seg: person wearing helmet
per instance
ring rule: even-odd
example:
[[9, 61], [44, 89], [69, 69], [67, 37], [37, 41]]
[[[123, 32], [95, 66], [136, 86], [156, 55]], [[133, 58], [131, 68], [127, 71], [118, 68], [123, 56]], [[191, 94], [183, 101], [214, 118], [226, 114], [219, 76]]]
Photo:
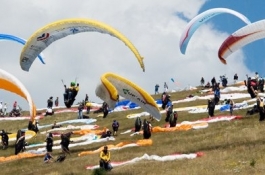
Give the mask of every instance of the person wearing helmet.
[[107, 146], [104, 146], [103, 150], [100, 152], [100, 158], [99, 165], [100, 163], [100, 168], [104, 168], [105, 170], [109, 171], [113, 168], [112, 167], [110, 163], [110, 153]]

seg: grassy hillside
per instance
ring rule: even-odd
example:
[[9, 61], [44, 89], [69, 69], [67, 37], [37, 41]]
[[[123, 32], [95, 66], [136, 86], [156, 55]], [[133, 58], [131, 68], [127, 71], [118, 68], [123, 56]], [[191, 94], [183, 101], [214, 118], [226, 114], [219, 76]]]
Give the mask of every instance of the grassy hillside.
[[[265, 152], [265, 123], [258, 121], [259, 117], [257, 114], [238, 120], [228, 121], [213, 123], [209, 123], [208, 128], [196, 130], [156, 133], [152, 133], [153, 146], [125, 148], [115, 151], [111, 151], [113, 161], [123, 161], [144, 155], [144, 154], [164, 156], [174, 153], [188, 153], [203, 152], [204, 156], [197, 158], [188, 160], [188, 159], [162, 162], [152, 161], [141, 161], [133, 164], [117, 167], [106, 174], [113, 175], [148, 175], [161, 174], [168, 175], [179, 174], [183, 175], [228, 174], [265, 174], [265, 155], [262, 154]], [[136, 135], [132, 137], [128, 134], [122, 135], [118, 134], [116, 140], [103, 143], [96, 143], [85, 146], [70, 148], [72, 154], [62, 163], [43, 164], [43, 157], [25, 159], [1, 163], [1, 173], [6, 175], [10, 174], [33, 175], [37, 174], [60, 175], [75, 174], [79, 175], [86, 174], [92, 174], [93, 170], [86, 170], [85, 166], [98, 164], [99, 158], [99, 154], [78, 157], [78, 153], [87, 150], [94, 150], [106, 144], [116, 144], [122, 141], [129, 141], [142, 139], [142, 135]], [[106, 127], [111, 129], [111, 124], [114, 119], [118, 120], [120, 124], [119, 133], [125, 131], [134, 127], [134, 119], [126, 119], [127, 114], [142, 112], [142, 109], [127, 111], [110, 113], [106, 119], [99, 118], [94, 114], [90, 114], [90, 118], [97, 118], [96, 124], [100, 126], [100, 129]], [[50, 116], [39, 121], [41, 125], [53, 123], [55, 121], [63, 121], [69, 119], [77, 119], [77, 113], [64, 113]], [[15, 132], [19, 129], [27, 127], [28, 121], [0, 121], [0, 129], [4, 129], [10, 132]], [[208, 117], [208, 113], [191, 114], [187, 112], [179, 112], [179, 116], [178, 123], [184, 121], [192, 121]], [[171, 93], [171, 97], [172, 101], [178, 100], [182, 99], [191, 94], [199, 94], [195, 91], [187, 91]], [[203, 100], [175, 104], [173, 108], [206, 104], [207, 102]], [[6, 150], [0, 150], [0, 156], [8, 156], [14, 154], [14, 143], [10, 142], [10, 147]], [[39, 135], [27, 142], [31, 143], [44, 142], [45, 135]], [[152, 126], [164, 126], [165, 113], [162, 118], [161, 122], [152, 121]], [[234, 111], [234, 114], [245, 116], [246, 109]], [[224, 112], [216, 111], [214, 115], [229, 115], [229, 112]], [[53, 155], [55, 158], [60, 154], [61, 150], [54, 150]], [[154, 95], [155, 99], [160, 98], [160, 95]], [[241, 99], [234, 101], [239, 102], [244, 101]]]

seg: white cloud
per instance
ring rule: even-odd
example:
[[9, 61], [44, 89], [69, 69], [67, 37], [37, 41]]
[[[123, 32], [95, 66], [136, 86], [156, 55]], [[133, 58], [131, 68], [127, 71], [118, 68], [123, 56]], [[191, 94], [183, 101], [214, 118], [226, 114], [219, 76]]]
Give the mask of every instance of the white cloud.
[[[102, 101], [95, 96], [95, 89], [101, 75], [106, 72], [116, 73], [127, 78], [153, 94], [155, 84], [159, 83], [161, 88], [166, 80], [171, 90], [176, 86], [170, 81], [171, 77], [180, 82], [182, 86], [193, 85], [198, 85], [202, 75], [209, 81], [213, 76], [219, 77], [224, 74], [228, 75], [231, 80], [234, 73], [244, 76], [248, 71], [243, 63], [244, 55], [240, 50], [229, 57], [228, 66], [221, 65], [217, 55], [218, 48], [228, 34], [214, 29], [214, 24], [209, 22], [196, 31], [189, 44], [186, 55], [181, 54], [178, 47], [179, 39], [187, 21], [175, 14], [182, 14], [186, 18], [190, 19], [196, 15], [206, 0], [189, 0], [189, 4], [183, 3], [183, 0], [170, 0], [166, 2], [155, 0], [135, 1], [131, 0], [121, 1], [116, 0], [108, 1], [99, 0], [85, 1], [66, 1], [62, 0], [28, 1], [13, 1], [5, 0], [1, 2], [0, 15], [7, 17], [1, 19], [1, 33], [8, 33], [28, 39], [34, 31], [47, 24], [60, 19], [71, 18], [87, 18], [102, 21], [123, 33], [136, 47], [144, 58], [146, 70], [144, 74], [133, 54], [119, 39], [98, 33], [85, 33], [67, 37], [55, 42], [44, 51], [46, 65], [42, 65], [37, 58], [33, 64], [29, 72], [25, 72], [20, 69], [19, 58], [22, 45], [10, 42], [0, 42], [1, 48], [0, 57], [1, 63], [0, 67], [14, 75], [27, 87], [38, 108], [45, 107], [48, 96], [61, 97], [61, 104], [64, 90], [61, 80], [62, 78], [67, 85], [77, 77], [81, 87], [76, 101], [83, 100], [87, 92], [92, 100], [98, 102]], [[26, 109], [26, 103], [21, 99], [4, 91], [0, 91], [0, 99], [10, 103], [16, 100]]]

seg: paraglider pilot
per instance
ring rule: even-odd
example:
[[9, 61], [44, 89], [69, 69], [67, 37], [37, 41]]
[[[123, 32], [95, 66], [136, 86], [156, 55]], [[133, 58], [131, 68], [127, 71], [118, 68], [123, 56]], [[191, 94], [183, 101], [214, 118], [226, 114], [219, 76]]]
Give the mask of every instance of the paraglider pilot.
[[208, 100], [208, 105], [207, 109], [208, 111], [209, 117], [213, 117], [214, 115], [215, 106], [215, 102], [211, 99]]
[[145, 139], [149, 139], [151, 136], [152, 127], [150, 122], [145, 119], [144, 118], [143, 127], [143, 138]]
[[0, 134], [2, 143], [3, 149], [6, 149], [8, 146], [9, 142], [9, 138], [8, 134], [12, 134], [4, 131], [6, 130], [2, 130]]
[[45, 141], [46, 141], [46, 148], [47, 152], [52, 152], [53, 142], [53, 134], [51, 133], [49, 133]]
[[104, 168], [105, 170], [109, 171], [113, 168], [110, 163], [110, 153], [107, 146], [104, 146], [104, 148], [100, 153], [100, 158], [99, 165], [100, 163], [100, 168]]
[[25, 146], [28, 144], [25, 142], [25, 131], [21, 130], [18, 130], [17, 135], [17, 139], [15, 145], [15, 155], [17, 155], [19, 153], [24, 151], [25, 150]]
[[141, 129], [142, 125], [142, 121], [140, 117], [137, 117], [135, 121], [135, 132], [139, 132]]
[[112, 126], [113, 130], [113, 136], [116, 135], [117, 135], [118, 130], [119, 126], [119, 122], [117, 120], [113, 120]]

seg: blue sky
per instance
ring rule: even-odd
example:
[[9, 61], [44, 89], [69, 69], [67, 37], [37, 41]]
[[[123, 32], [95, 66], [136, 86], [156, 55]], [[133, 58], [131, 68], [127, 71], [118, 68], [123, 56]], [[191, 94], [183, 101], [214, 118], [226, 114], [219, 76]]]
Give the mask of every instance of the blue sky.
[[[200, 13], [211, 8], [229, 8], [239, 12], [246, 16], [251, 22], [253, 22], [265, 19], [265, 0], [210, 0], [203, 5], [199, 12]], [[249, 69], [254, 72], [258, 71], [261, 76], [265, 76], [265, 40], [263, 39], [251, 43], [242, 48], [243, 52], [246, 57], [246, 64]], [[241, 20], [236, 17], [229, 14], [223, 14], [217, 16], [213, 18], [209, 22], [213, 23], [218, 30], [225, 31], [231, 34], [237, 30], [245, 25]], [[229, 57], [228, 62], [229, 64]]]

